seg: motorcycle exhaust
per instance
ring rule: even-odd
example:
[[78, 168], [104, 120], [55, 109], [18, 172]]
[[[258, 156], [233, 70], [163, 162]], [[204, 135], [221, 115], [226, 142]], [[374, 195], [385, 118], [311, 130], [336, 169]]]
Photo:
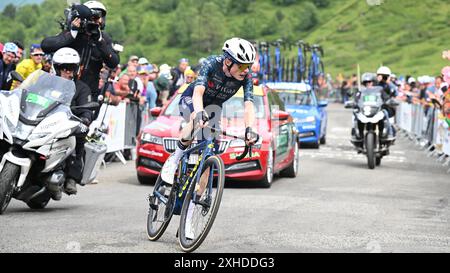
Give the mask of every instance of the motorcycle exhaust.
[[47, 178], [46, 183], [46, 188], [50, 191], [54, 192], [59, 191], [62, 187], [65, 181], [65, 175], [63, 171], [61, 170], [53, 173]]

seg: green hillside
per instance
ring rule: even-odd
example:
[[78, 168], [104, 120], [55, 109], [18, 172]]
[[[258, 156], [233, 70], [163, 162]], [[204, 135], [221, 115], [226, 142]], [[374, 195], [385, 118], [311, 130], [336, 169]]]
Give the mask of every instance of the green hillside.
[[[256, 41], [273, 41], [279, 38], [292, 41], [302, 39], [311, 43], [320, 43], [325, 49], [325, 69], [333, 75], [342, 72], [347, 74], [356, 72], [356, 64], [360, 63], [362, 71], [376, 69], [380, 64], [389, 65], [396, 74], [437, 74], [446, 63], [441, 57], [441, 52], [450, 46], [449, 18], [450, 6], [446, 0], [428, 0], [422, 1], [400, 0], [384, 0], [382, 5], [367, 5], [381, 0], [213, 0], [206, 1], [196, 0], [102, 0], [108, 9], [107, 27], [106, 31], [117, 41], [126, 47], [121, 56], [124, 63], [131, 54], [145, 56], [155, 63], [175, 63], [180, 57], [188, 57], [194, 60], [206, 55], [220, 52], [221, 45], [226, 38], [237, 36]], [[45, 35], [56, 35], [59, 31], [57, 20], [63, 16], [63, 11], [67, 6], [67, 0], [46, 0], [40, 5], [27, 5], [13, 10], [7, 8], [0, 14], [0, 42], [15, 39], [23, 40], [27, 44], [40, 41]], [[287, 56], [295, 56], [296, 49], [282, 51]]]

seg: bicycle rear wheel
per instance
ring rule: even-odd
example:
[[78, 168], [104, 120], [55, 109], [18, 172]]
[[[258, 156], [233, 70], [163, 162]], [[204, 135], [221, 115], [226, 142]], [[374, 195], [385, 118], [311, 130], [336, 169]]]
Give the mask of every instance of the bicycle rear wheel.
[[[221, 158], [217, 156], [210, 156], [205, 162], [201, 171], [203, 175], [208, 168], [210, 171], [208, 178], [208, 183], [200, 199], [200, 203], [194, 204], [193, 200], [195, 192], [196, 183], [191, 183], [182, 207], [180, 223], [179, 243], [183, 251], [187, 252], [191, 252], [198, 248], [205, 239], [211, 228], [218, 212], [222, 196], [224, 186], [225, 176], [224, 164]], [[192, 231], [192, 236], [186, 233], [186, 227]], [[217, 182], [214, 188], [214, 181], [218, 181]]]
[[[159, 175], [155, 184], [153, 195], [149, 199], [149, 209], [147, 219], [147, 233], [149, 240], [154, 241], [158, 240], [162, 236], [169, 224], [173, 213], [173, 208], [175, 204], [176, 198], [176, 191], [174, 187], [170, 187], [170, 185], [164, 185], [160, 175]], [[166, 204], [160, 201], [155, 195], [156, 190], [168, 200]]]

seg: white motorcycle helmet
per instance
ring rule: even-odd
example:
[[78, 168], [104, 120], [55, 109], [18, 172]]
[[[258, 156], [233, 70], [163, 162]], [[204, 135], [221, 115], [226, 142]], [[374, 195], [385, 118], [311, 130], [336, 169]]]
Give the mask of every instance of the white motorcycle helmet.
[[83, 5], [91, 9], [93, 16], [101, 17], [103, 18], [101, 26], [102, 31], [105, 28], [106, 22], [107, 9], [106, 8], [101, 2], [95, 1], [89, 1], [83, 4]]
[[385, 66], [380, 66], [382, 67], [378, 68], [377, 73], [377, 75], [384, 75], [391, 76], [391, 74], [392, 74], [390, 69], [389, 68]]
[[239, 38], [233, 38], [226, 41], [222, 49], [224, 52], [224, 56], [232, 59], [234, 63], [243, 64], [254, 64], [256, 57], [256, 52], [255, 48], [251, 43], [246, 40]]
[[78, 52], [71, 48], [65, 47], [58, 50], [54, 53], [52, 61], [53, 61], [52, 67], [53, 73], [60, 77], [61, 73], [60, 74], [61, 69], [68, 68], [73, 70], [75, 75], [78, 74], [79, 70], [80, 58]]
[[101, 3], [97, 1], [89, 1], [83, 4], [84, 5], [92, 10], [97, 10], [102, 12], [102, 17], [105, 17], [107, 13], [106, 7]]

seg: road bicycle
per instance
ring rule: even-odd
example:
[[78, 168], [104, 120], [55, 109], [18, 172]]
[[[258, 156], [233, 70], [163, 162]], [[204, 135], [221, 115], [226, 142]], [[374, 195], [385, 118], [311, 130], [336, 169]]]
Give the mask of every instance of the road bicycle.
[[[224, 131], [210, 127], [205, 127], [211, 130], [211, 134], [204, 140], [196, 144], [193, 143], [183, 154], [174, 177], [173, 184], [166, 183], [158, 176], [152, 194], [148, 196], [149, 208], [147, 220], [147, 230], [148, 238], [152, 241], [158, 240], [163, 234], [168, 226], [173, 215], [180, 215], [180, 221], [177, 235], [179, 239], [179, 244], [182, 250], [186, 252], [191, 252], [198, 248], [205, 239], [211, 228], [218, 212], [221, 201], [224, 186], [225, 176], [224, 164], [221, 158], [215, 153], [219, 148], [215, 144], [215, 139], [219, 134], [237, 139], [245, 140], [244, 138], [228, 134]], [[249, 154], [251, 158], [251, 146], [246, 146], [243, 154], [235, 159], [241, 160]], [[198, 129], [194, 133], [195, 136], [200, 129]], [[207, 180], [206, 185], [203, 183]]]
[[324, 75], [324, 66], [321, 57], [325, 55], [323, 49], [320, 45], [315, 44], [311, 46], [306, 49], [311, 52], [310, 62], [309, 63], [308, 78], [309, 84], [310, 84], [313, 91], [316, 91], [318, 84], [318, 78], [320, 75]]
[[306, 76], [305, 78], [307, 68], [306, 63], [307, 57], [307, 53], [306, 49], [308, 45], [303, 41], [299, 39], [296, 44], [298, 48], [297, 55], [297, 57], [294, 68], [294, 76], [293, 81], [296, 82], [303, 82], [306, 80]]
[[271, 45], [275, 46], [275, 63], [273, 69], [273, 75], [272, 77], [274, 82], [278, 82], [282, 81], [283, 71], [283, 69], [281, 61], [281, 50], [280, 48], [283, 42], [283, 40], [281, 39], [279, 39]]

